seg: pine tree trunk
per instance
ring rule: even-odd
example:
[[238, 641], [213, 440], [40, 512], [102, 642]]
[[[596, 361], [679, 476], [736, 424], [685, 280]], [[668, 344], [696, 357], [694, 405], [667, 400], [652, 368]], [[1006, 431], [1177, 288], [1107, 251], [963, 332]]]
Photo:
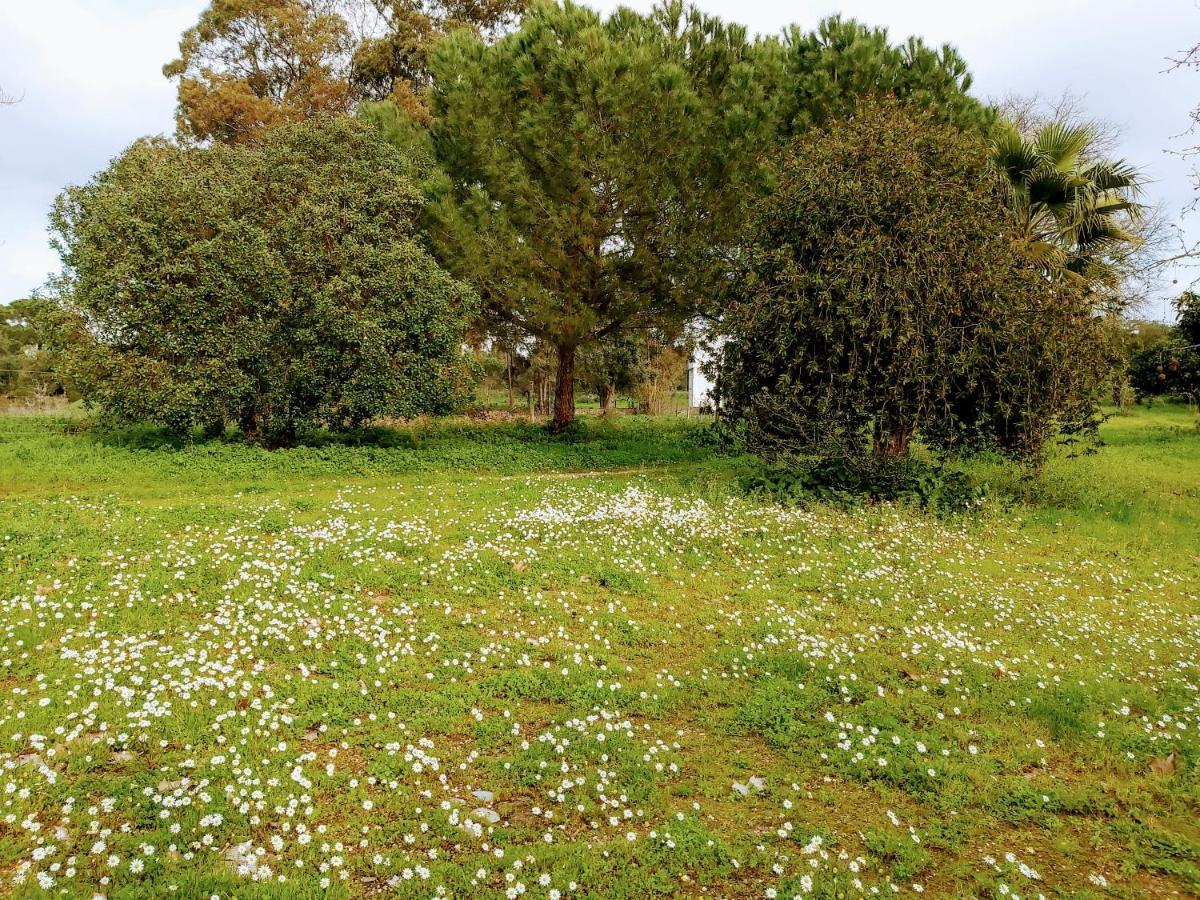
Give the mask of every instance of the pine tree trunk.
[[575, 346], [559, 346], [558, 351], [558, 363], [555, 390], [552, 430], [557, 433], [562, 431], [571, 424], [575, 416], [574, 382]]
[[512, 362], [512, 353], [510, 349], [506, 354], [507, 370], [508, 404], [508, 408], [511, 412], [514, 407], [513, 369]]

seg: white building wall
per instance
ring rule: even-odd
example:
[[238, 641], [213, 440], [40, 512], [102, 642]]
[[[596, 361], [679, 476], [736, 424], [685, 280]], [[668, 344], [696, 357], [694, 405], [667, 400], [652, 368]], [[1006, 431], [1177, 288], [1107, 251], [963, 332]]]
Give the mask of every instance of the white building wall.
[[712, 393], [714, 386], [713, 381], [703, 369], [711, 359], [711, 354], [707, 348], [698, 344], [694, 350], [689, 364], [688, 377], [688, 401], [690, 408], [712, 407]]

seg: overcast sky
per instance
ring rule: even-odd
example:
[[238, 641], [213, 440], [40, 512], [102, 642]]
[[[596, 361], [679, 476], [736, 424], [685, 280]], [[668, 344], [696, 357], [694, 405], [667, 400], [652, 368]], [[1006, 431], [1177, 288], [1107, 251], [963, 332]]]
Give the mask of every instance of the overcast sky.
[[[1152, 178], [1148, 199], [1176, 216], [1193, 196], [1187, 162], [1165, 153], [1188, 123], [1188, 112], [1200, 99], [1200, 75], [1190, 72], [1166, 73], [1168, 57], [1200, 40], [1200, 11], [1195, 0], [1016, 0], [987, 4], [947, 0], [704, 0], [700, 7], [762, 33], [774, 33], [792, 21], [809, 28], [834, 11], [888, 28], [894, 41], [915, 33], [934, 45], [949, 41], [961, 50], [975, 75], [975, 94], [985, 98], [1011, 93], [1057, 95], [1068, 90], [1083, 97], [1089, 114], [1118, 123], [1125, 130], [1120, 152]], [[0, 0], [0, 87], [23, 100], [15, 106], [0, 108], [0, 303], [29, 294], [59, 267], [46, 238], [47, 213], [55, 196], [66, 184], [84, 182], [138, 136], [173, 131], [174, 90], [160, 70], [174, 56], [180, 32], [195, 21], [206, 0]], [[1200, 214], [1181, 220], [1193, 242], [1200, 238]], [[1161, 317], [1165, 310], [1165, 296], [1145, 312]], [[628, 5], [647, 10], [653, 0], [638, 0]], [[1181, 284], [1194, 277], [1195, 272], [1177, 272]]]

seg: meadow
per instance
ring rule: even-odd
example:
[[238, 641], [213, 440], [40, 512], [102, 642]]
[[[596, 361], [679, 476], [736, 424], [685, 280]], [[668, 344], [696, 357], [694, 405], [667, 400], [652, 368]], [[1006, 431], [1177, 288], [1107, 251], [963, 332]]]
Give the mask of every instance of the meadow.
[[0, 876], [6, 894], [24, 896], [645, 898], [655, 896], [775, 898], [817, 896], [1141, 897], [1200, 894], [1200, 436], [1194, 411], [1164, 404], [1110, 417], [1097, 454], [1057, 450], [1037, 476], [996, 459], [962, 464], [990, 490], [977, 510], [951, 517], [899, 505], [777, 505], [738, 488], [754, 462], [721, 450], [702, 422], [680, 418], [591, 419], [557, 439], [534, 425], [427, 424], [274, 453], [228, 441], [175, 445], [150, 432], [97, 433], [71, 418], [0, 418]]

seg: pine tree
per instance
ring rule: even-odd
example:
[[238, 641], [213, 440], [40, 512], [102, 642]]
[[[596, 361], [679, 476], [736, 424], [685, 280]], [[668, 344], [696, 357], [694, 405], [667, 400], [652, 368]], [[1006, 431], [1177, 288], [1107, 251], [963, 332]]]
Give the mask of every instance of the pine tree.
[[520, 29], [490, 45], [468, 33], [453, 33], [438, 45], [432, 57], [431, 123], [427, 145], [442, 174], [430, 188], [429, 227], [444, 265], [475, 284], [491, 317], [553, 346], [558, 357], [553, 427], [565, 428], [574, 417], [574, 369], [577, 349], [630, 327], [685, 319], [719, 295], [733, 264], [742, 198], [759, 176], [757, 157], [776, 128], [768, 87], [778, 46], [748, 42], [745, 31], [674, 4], [645, 17], [623, 8], [605, 20], [586, 6], [542, 4], [527, 15]]

